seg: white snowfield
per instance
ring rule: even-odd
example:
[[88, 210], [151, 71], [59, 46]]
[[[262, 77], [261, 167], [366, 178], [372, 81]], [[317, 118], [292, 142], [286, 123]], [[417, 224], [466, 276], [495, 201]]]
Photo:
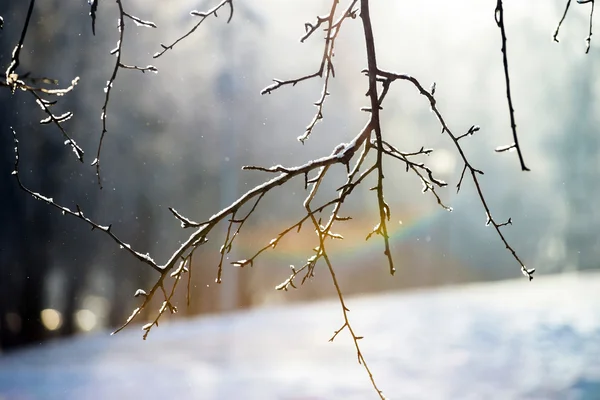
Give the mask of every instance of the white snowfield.
[[[363, 336], [362, 349], [378, 383], [389, 399], [600, 399], [600, 274], [586, 273], [539, 277], [530, 282], [525, 279], [514, 281], [348, 299], [351, 319], [358, 334]], [[339, 305], [332, 301], [299, 306], [288, 306], [166, 324], [154, 328], [147, 341], [143, 341], [140, 327], [112, 336], [104, 333], [46, 345], [0, 357], [0, 399], [140, 399], [245, 399], [268, 400], [377, 399], [363, 368], [357, 364], [355, 351], [347, 332], [341, 333], [333, 344], [327, 341], [335, 330], [343, 324]]]

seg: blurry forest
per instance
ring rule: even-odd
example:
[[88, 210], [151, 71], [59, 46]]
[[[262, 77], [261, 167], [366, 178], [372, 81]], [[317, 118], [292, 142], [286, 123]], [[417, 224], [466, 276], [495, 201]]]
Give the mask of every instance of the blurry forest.
[[[121, 70], [115, 82], [107, 113], [108, 132], [104, 141], [103, 190], [98, 187], [94, 168], [89, 166], [99, 140], [104, 90], [115, 62], [109, 53], [117, 41], [117, 10], [110, 1], [98, 6], [95, 37], [92, 33], [87, 1], [48, 0], [37, 3], [21, 57], [21, 70], [45, 74], [64, 85], [80, 75], [78, 86], [56, 106], [75, 115], [65, 125], [89, 158], [80, 165], [58, 131], [38, 123], [45, 117], [33, 97], [0, 89], [0, 350], [40, 342], [46, 339], [121, 325], [139, 301], [132, 296], [136, 289], [150, 285], [156, 273], [75, 218], [66, 217], [20, 190], [11, 174], [15, 166], [12, 127], [21, 135], [21, 178], [35, 190], [73, 208], [77, 204], [97, 221], [109, 225], [134, 247], [162, 258], [188, 237], [168, 210], [170, 206], [197, 220], [206, 219], [266, 178], [259, 172], [239, 170], [242, 165], [294, 164], [325, 155], [364, 123], [365, 79], [360, 73], [365, 64], [361, 24], [348, 22], [336, 46], [336, 71], [324, 115], [311, 140], [302, 145], [296, 140], [314, 115], [314, 102], [320, 97], [321, 83], [311, 81], [262, 97], [259, 92], [275, 78], [289, 78], [313, 71], [323, 49], [319, 39], [300, 44], [304, 23], [327, 11], [329, 2], [315, 0], [296, 2], [270, 0], [237, 1], [233, 20], [227, 25], [225, 15], [210, 19], [164, 58], [151, 59], [161, 43], [176, 39], [195, 24], [189, 10], [211, 8], [211, 1], [170, 0], [168, 7], [153, 1], [129, 0], [126, 5], [134, 15], [157, 23], [158, 30], [131, 26], [123, 49], [127, 64], [156, 65], [158, 73]], [[498, 32], [493, 15], [493, 2], [428, 0], [373, 2], [372, 13], [380, 63], [388, 69], [414, 75], [425, 83], [437, 82], [436, 98], [450, 123], [462, 132], [475, 123], [482, 127], [464, 146], [475, 165], [486, 173], [480, 180], [497, 217], [514, 221], [505, 234], [523, 260], [541, 274], [598, 268], [600, 214], [595, 206], [600, 170], [600, 138], [598, 127], [600, 44], [592, 41], [590, 54], [585, 53], [589, 9], [574, 4], [555, 43], [551, 38], [564, 9], [564, 0], [505, 1], [505, 10], [515, 111], [525, 157], [532, 172], [521, 172], [514, 153], [494, 153], [494, 148], [511, 142]], [[440, 192], [455, 211], [448, 213], [420, 191], [422, 185], [400, 165], [387, 169], [387, 200], [393, 210], [390, 237], [398, 273], [389, 276], [379, 241], [364, 241], [377, 211], [370, 192], [365, 190], [349, 204], [354, 218], [347, 226], [344, 240], [330, 247], [340, 267], [339, 279], [346, 295], [521, 276], [491, 227], [471, 184], [457, 194], [453, 185]], [[190, 307], [185, 306], [186, 290], [176, 293], [181, 316], [222, 312], [274, 303], [312, 300], [335, 295], [329, 280], [312, 279], [298, 289], [285, 292], [273, 289], [290, 275], [290, 266], [304, 263], [313, 236], [308, 232], [292, 237], [263, 255], [252, 268], [225, 267], [222, 284], [215, 284], [220, 242], [208, 243], [194, 259]], [[438, 177], [456, 183], [463, 167], [420, 95], [411, 87], [390, 92], [382, 116], [383, 129], [406, 148], [433, 147], [429, 160]], [[249, 256], [302, 214], [302, 201], [306, 195], [302, 182], [294, 182], [266, 197], [257, 218], [249, 220], [230, 256], [231, 261]], [[0, 9], [4, 22], [0, 35], [0, 65], [5, 71], [22, 29], [28, 2], [2, 1]]]

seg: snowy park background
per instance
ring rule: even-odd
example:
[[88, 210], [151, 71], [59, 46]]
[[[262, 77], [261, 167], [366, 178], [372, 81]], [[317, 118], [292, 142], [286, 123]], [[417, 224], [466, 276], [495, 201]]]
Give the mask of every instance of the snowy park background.
[[[390, 399], [554, 399], [591, 400], [600, 398], [600, 274], [582, 273], [539, 278], [530, 283], [525, 280], [470, 285], [349, 299], [350, 315], [358, 333], [366, 337], [361, 342], [363, 351], [381, 388]], [[357, 364], [354, 349], [347, 334], [340, 334], [332, 344], [327, 340], [341, 324], [340, 305], [333, 301], [271, 308], [175, 322], [155, 328], [146, 342], [141, 339], [141, 329], [132, 329], [111, 337], [105, 332], [16, 352], [0, 359], [0, 399], [14, 400], [143, 399], [243, 399], [318, 400], [376, 398], [365, 371]]]
[[[169, 206], [202, 221], [266, 178], [262, 174], [240, 172], [242, 164], [294, 164], [327, 154], [364, 124], [364, 55], [356, 44], [364, 42], [360, 23], [347, 24], [336, 49], [337, 69], [321, 130], [303, 147], [296, 140], [313, 116], [322, 83], [313, 81], [269, 96], [258, 95], [275, 78], [289, 78], [313, 71], [322, 53], [321, 40], [298, 43], [305, 23], [326, 12], [323, 1], [239, 0], [232, 23], [214, 17], [172, 53], [156, 61], [159, 74], [119, 73], [109, 111], [111, 129], [106, 143], [105, 190], [98, 191], [93, 168], [75, 166], [59, 137], [37, 124], [37, 105], [15, 101], [8, 91], [0, 92], [0, 383], [0, 400], [83, 399], [255, 399], [308, 400], [377, 398], [345, 332], [333, 344], [327, 341], [342, 324], [341, 310], [330, 283], [324, 270], [297, 291], [282, 293], [272, 289], [290, 275], [289, 264], [303, 265], [315, 244], [313, 232], [296, 236], [265, 254], [252, 269], [225, 268], [223, 285], [214, 285], [220, 238], [211, 238], [202, 257], [195, 258], [191, 307], [185, 307], [185, 290], [178, 293], [179, 314], [154, 329], [146, 342], [139, 327], [109, 337], [110, 328], [122, 324], [139, 302], [132, 296], [137, 288], [148, 288], [156, 277], [112, 243], [76, 220], [65, 218], [19, 191], [10, 172], [15, 168], [11, 126], [23, 134], [23, 178], [33, 188], [73, 208], [75, 203], [141, 251], [163, 262], [187, 235], [168, 211]], [[527, 282], [491, 228], [485, 226], [486, 217], [472, 184], [455, 193], [462, 166], [419, 94], [405, 86], [390, 94], [382, 118], [385, 133], [407, 150], [433, 146], [431, 165], [452, 187], [442, 195], [455, 210], [449, 214], [420, 192], [421, 184], [399, 164], [386, 175], [393, 218], [389, 236], [399, 272], [388, 276], [379, 241], [363, 239], [374, 224], [372, 192], [360, 193], [347, 207], [355, 218], [343, 232], [345, 241], [331, 245], [331, 253], [365, 355], [383, 392], [392, 399], [600, 399], [600, 274], [588, 271], [599, 269], [600, 132], [598, 128], [600, 41], [594, 36], [590, 54], [584, 55], [589, 9], [574, 3], [556, 44], [550, 38], [564, 9], [564, 0], [505, 1], [517, 120], [531, 173], [520, 173], [513, 154], [494, 154], [493, 149], [510, 141], [498, 30], [493, 19], [493, 2], [432, 0], [372, 2], [380, 59], [384, 68], [414, 75], [424, 83], [436, 82], [438, 105], [457, 132], [477, 123], [482, 129], [464, 146], [470, 158], [486, 174], [480, 179], [495, 217], [514, 220], [505, 235], [528, 266], [537, 269], [535, 281]], [[76, 91], [63, 102], [75, 115], [68, 130], [92, 154], [98, 140], [103, 89], [115, 64], [109, 53], [117, 41], [115, 4], [99, 7], [97, 36], [91, 36], [88, 2], [38, 1], [22, 66], [68, 82], [76, 75], [82, 76]], [[211, 1], [171, 0], [168, 8], [147, 0], [130, 0], [131, 13], [158, 23], [156, 31], [133, 27], [125, 49], [128, 62], [146, 65], [161, 43], [178, 37], [195, 23], [188, 11], [210, 6]], [[306, 195], [301, 181], [267, 199], [261, 215], [247, 224], [229, 260], [246, 258], [296, 219]], [[5, 26], [0, 37], [0, 65], [5, 66], [21, 31], [26, 2], [0, 1]]]

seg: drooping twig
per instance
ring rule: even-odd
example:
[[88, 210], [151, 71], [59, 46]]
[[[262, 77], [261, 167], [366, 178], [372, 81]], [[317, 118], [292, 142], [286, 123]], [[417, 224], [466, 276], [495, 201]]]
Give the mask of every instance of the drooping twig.
[[110, 77], [104, 90], [105, 94], [101, 115], [102, 129], [95, 158], [91, 165], [95, 166], [98, 185], [102, 189], [101, 166], [101, 155], [104, 139], [107, 132], [107, 111], [111, 92], [120, 68], [127, 69], [137, 70], [144, 73], [147, 71], [158, 72], [157, 68], [151, 65], [146, 67], [132, 66], [127, 65], [122, 62], [122, 53], [125, 36], [125, 19], [127, 18], [133, 21], [138, 26], [153, 28], [157, 27], [155, 23], [138, 18], [126, 12], [123, 7], [122, 0], [115, 0], [119, 10], [118, 29], [119, 37], [116, 47], [109, 53], [115, 56], [116, 60]]
[[[319, 259], [323, 259], [327, 266], [341, 306], [344, 320], [342, 327], [335, 331], [330, 341], [333, 341], [338, 334], [345, 328], [347, 328], [352, 338], [357, 354], [358, 363], [364, 367], [369, 376], [372, 386], [377, 392], [381, 399], [384, 399], [383, 393], [379, 388], [367, 363], [362, 353], [358, 341], [363, 338], [356, 334], [350, 322], [348, 314], [349, 310], [345, 303], [344, 296], [338, 281], [331, 261], [326, 250], [326, 243], [327, 238], [343, 239], [342, 235], [331, 232], [333, 224], [338, 220], [339, 212], [346, 196], [357, 183], [353, 182], [354, 177], [359, 171], [361, 166], [364, 161], [369, 150], [369, 143], [366, 141], [364, 150], [352, 171], [349, 173], [347, 183], [341, 191], [339, 196], [340, 200], [335, 205], [328, 222], [325, 226], [321, 226], [311, 209], [311, 203], [326, 173], [329, 166], [323, 167], [312, 186], [310, 193], [304, 202], [304, 206], [317, 234], [319, 242], [316, 253], [305, 266], [308, 270], [307, 275], [311, 275], [316, 263]], [[370, 170], [377, 169], [377, 164]], [[337, 150], [333, 150], [335, 155]]]
[[[20, 53], [24, 45], [25, 40], [28, 30], [31, 18], [35, 5], [35, 0], [30, 0], [28, 10], [26, 16], [25, 22], [22, 29], [19, 41], [13, 52], [12, 56], [11, 61], [6, 71], [5, 76], [7, 84], [14, 85], [18, 79], [18, 75], [16, 74], [16, 70], [20, 64]], [[13, 93], [16, 89], [16, 86], [13, 86]]]
[[[462, 159], [464, 166], [460, 179], [457, 185], [459, 191], [467, 170], [470, 174], [473, 182], [476, 188], [480, 201], [484, 208], [486, 215], [486, 225], [492, 225], [506, 248], [517, 262], [521, 268], [521, 272], [531, 280], [533, 279], [534, 268], [527, 268], [514, 249], [508, 242], [501, 230], [507, 223], [498, 223], [492, 216], [491, 211], [482, 190], [478, 179], [478, 175], [483, 175], [482, 171], [472, 166], [459, 142], [460, 138], [465, 136], [458, 136], [454, 135], [448, 126], [437, 106], [435, 98], [432, 94], [425, 89], [417, 79], [409, 75], [397, 74], [390, 72], [379, 70], [378, 73], [381, 77], [392, 80], [406, 80], [413, 84], [417, 89], [421, 95], [425, 96], [428, 100], [431, 108], [439, 122], [442, 128], [442, 133], [446, 133], [450, 137]], [[473, 126], [470, 130], [474, 129]]]
[[562, 16], [559, 22], [553, 35], [553, 40], [558, 43], [559, 42], [558, 37], [559, 31], [565, 19], [569, 9], [571, 2], [571, 0], [567, 0], [567, 2]]
[[91, 20], [91, 26], [93, 35], [95, 35], [96, 14], [97, 12], [98, 4], [100, 0], [89, 0], [90, 7], [90, 11], [89, 13]]
[[[582, 4], [591, 3], [590, 13], [589, 16], [588, 35], [586, 38], [586, 49], [585, 53], [588, 54], [590, 50], [592, 33], [593, 23], [593, 19], [595, 4], [595, 0], [577, 0], [577, 4]], [[565, 19], [570, 7], [571, 0], [567, 0], [563, 14], [558, 24], [553, 36], [553, 40], [556, 42], [560, 42], [557, 37], [560, 29]]]
[[591, 43], [592, 32], [593, 24], [593, 16], [594, 12], [595, 0], [585, 0], [583, 1], [579, 1], [580, 3], [584, 3], [591, 2], [591, 6], [589, 18], [589, 28], [588, 35], [586, 39], [586, 54], [588, 54], [590, 49]]
[[64, 215], [70, 215], [79, 219], [91, 226], [92, 230], [99, 230], [106, 234], [117, 244], [140, 261], [146, 264], [158, 272], [162, 272], [162, 268], [155, 262], [149, 254], [144, 254], [135, 250], [128, 244], [121, 240], [112, 230], [112, 225], [101, 225], [88, 218], [83, 212], [77, 204], [75, 210], [71, 210], [70, 208], [63, 206], [58, 203], [51, 197], [47, 197], [30, 189], [21, 181], [19, 167], [20, 158], [19, 149], [19, 143], [16, 132], [14, 129], [12, 130], [15, 146], [15, 161], [13, 173], [20, 188], [34, 198], [41, 201], [59, 210]]
[[[50, 101], [41, 97], [41, 94], [58, 97], [66, 94], [73, 90], [79, 80], [79, 76], [72, 80], [71, 85], [65, 88], [53, 89], [49, 89], [43, 86], [37, 86], [40, 82], [43, 84], [57, 84], [58, 82], [54, 80], [46, 78], [32, 78], [29, 73], [20, 76], [17, 70], [20, 64], [20, 56], [27, 34], [29, 28], [35, 5], [35, 0], [31, 0], [29, 6], [18, 44], [14, 48], [10, 62], [5, 72], [5, 81], [0, 82], [0, 86], [10, 88], [14, 95], [17, 89], [28, 92], [36, 98], [36, 102], [46, 114], [47, 118], [41, 119], [40, 124], [54, 124], [61, 132], [65, 140], [65, 144], [69, 144], [79, 161], [83, 162], [84, 151], [79, 147], [71, 136], [66, 131], [62, 125], [62, 123], [70, 119], [74, 113], [66, 112], [60, 115], [56, 115], [51, 112], [50, 108], [56, 104], [56, 101]], [[30, 86], [26, 81], [32, 82]]]
[[[40, 121], [40, 124], [47, 124], [52, 123], [59, 129], [65, 139], [65, 144], [70, 145], [77, 158], [81, 162], [83, 162], [84, 151], [83, 150], [66, 131], [62, 125], [62, 123], [72, 118], [73, 114], [70, 111], [58, 116], [53, 114], [49, 108], [56, 104], [56, 102], [43, 99], [36, 91], [29, 91], [36, 99], [37, 103], [48, 116], [48, 117]], [[71, 87], [66, 89], [68, 91], [72, 90], [79, 80], [78, 76], [72, 82]]]
[[506, 88], [506, 95], [508, 104], [511, 127], [513, 138], [513, 144], [509, 147], [516, 149], [518, 156], [522, 171], [531, 171], [525, 164], [521, 148], [519, 144], [517, 132], [511, 92], [510, 79], [508, 68], [507, 49], [507, 41], [504, 20], [503, 0], [497, 0], [497, 4], [495, 10], [495, 19], [498, 27], [500, 28], [502, 43], [501, 49], [503, 57], [503, 64]]
[[[220, 249], [220, 259], [217, 268], [217, 276], [216, 283], [221, 283], [223, 262], [226, 254], [230, 253], [235, 239], [239, 234], [242, 227], [254, 212], [262, 199], [266, 193], [261, 193], [258, 197], [249, 212], [244, 217], [240, 219], [236, 219], [237, 210], [232, 213], [227, 229], [225, 238], [223, 244]], [[232, 233], [232, 229], [235, 223], [237, 225], [236, 231]]]
[[302, 144], [309, 138], [317, 123], [323, 119], [323, 110], [326, 97], [330, 94], [328, 90], [330, 79], [335, 76], [335, 71], [333, 61], [335, 42], [339, 34], [342, 25], [345, 19], [357, 17], [354, 8], [358, 0], [352, 0], [346, 9], [338, 19], [334, 21], [339, 0], [333, 0], [329, 15], [325, 17], [319, 16], [315, 24], [305, 23], [306, 34], [299, 40], [303, 42], [313, 34], [320, 27], [324, 24], [328, 24], [324, 30], [326, 34], [322, 57], [320, 63], [319, 69], [315, 72], [298, 78], [285, 80], [273, 79], [274, 83], [261, 90], [261, 94], [270, 94], [281, 87], [289, 85], [294, 86], [298, 83], [318, 77], [323, 78], [323, 85], [320, 98], [314, 104], [317, 110], [313, 118], [306, 128], [303, 134], [297, 137]]
[[[372, 27], [368, 0], [361, 0], [361, 16], [365, 38], [367, 58], [369, 87], [367, 94], [370, 99], [372, 122], [372, 128], [378, 143], [382, 143], [382, 134], [379, 114], [380, 106], [377, 90], [377, 81], [378, 69], [375, 48], [375, 44]], [[389, 237], [387, 229], [387, 222], [391, 218], [389, 207], [385, 201], [383, 183], [384, 176], [383, 167], [383, 147], [378, 145], [377, 152], [377, 159], [376, 163], [378, 171], [377, 186], [376, 186], [378, 205], [380, 217], [379, 222], [379, 232], [383, 238], [384, 242], [384, 254], [387, 258], [390, 274], [394, 275], [395, 269], [389, 243]]]
[[227, 5], [229, 6], [230, 12], [227, 22], [228, 24], [230, 22], [233, 16], [234, 10], [233, 0], [222, 0], [218, 5], [207, 11], [200, 11], [194, 10], [190, 12], [190, 15], [200, 17], [200, 20], [185, 34], [177, 39], [170, 45], [166, 45], [161, 43], [162, 50], [154, 54], [152, 58], [157, 58], [161, 56], [166, 52], [173, 49], [177, 44], [189, 36], [196, 31], [199, 26], [211, 15], [218, 17], [219, 10]]
[[[381, 141], [383, 146], [382, 152], [405, 163], [406, 167], [406, 171], [412, 170], [419, 178], [423, 185], [423, 193], [427, 192], [431, 192], [440, 206], [449, 212], [453, 209], [445, 204], [436, 190], [436, 186], [438, 188], [446, 187], [447, 183], [435, 177], [432, 170], [424, 163], [419, 163], [409, 160], [410, 156], [422, 154], [428, 154], [432, 152], [432, 149], [427, 149], [422, 148], [421, 151], [412, 153], [404, 153], [385, 141]], [[373, 143], [374, 147], [381, 146], [377, 143]], [[427, 179], [425, 175], [420, 171], [424, 171], [427, 176]]]

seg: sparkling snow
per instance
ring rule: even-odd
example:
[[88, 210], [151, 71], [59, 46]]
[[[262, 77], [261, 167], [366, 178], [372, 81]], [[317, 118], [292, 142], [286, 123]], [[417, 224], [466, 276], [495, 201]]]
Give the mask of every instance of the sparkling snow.
[[[366, 337], [361, 341], [364, 354], [384, 394], [393, 399], [600, 399], [600, 274], [589, 274], [536, 277], [531, 283], [524, 280], [347, 299], [351, 320], [357, 333]], [[140, 339], [143, 333], [139, 326], [113, 336], [104, 333], [57, 342], [0, 357], [0, 399], [255, 399], [308, 400], [377, 398], [362, 367], [356, 363], [356, 355], [347, 332], [341, 333], [333, 344], [327, 341], [343, 321], [339, 305], [332, 301], [307, 305], [272, 308], [163, 324], [153, 328], [147, 341]]]

